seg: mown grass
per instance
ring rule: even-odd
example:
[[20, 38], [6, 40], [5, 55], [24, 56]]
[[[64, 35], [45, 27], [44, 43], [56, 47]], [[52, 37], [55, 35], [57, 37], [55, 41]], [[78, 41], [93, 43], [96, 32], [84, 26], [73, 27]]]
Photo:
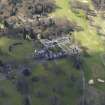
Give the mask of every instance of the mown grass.
[[[34, 50], [34, 48], [32, 46], [32, 42], [30, 41], [21, 40], [13, 39], [5, 37], [1, 37], [0, 40], [0, 48], [2, 52], [3, 53], [7, 55], [7, 58], [11, 57], [9, 58], [12, 59], [12, 58], [16, 60], [21, 60], [26, 57], [30, 55], [31, 55]], [[22, 43], [22, 45], [17, 46], [12, 49], [14, 50], [10, 52], [9, 49], [10, 46], [15, 43], [19, 43], [18, 42]]]

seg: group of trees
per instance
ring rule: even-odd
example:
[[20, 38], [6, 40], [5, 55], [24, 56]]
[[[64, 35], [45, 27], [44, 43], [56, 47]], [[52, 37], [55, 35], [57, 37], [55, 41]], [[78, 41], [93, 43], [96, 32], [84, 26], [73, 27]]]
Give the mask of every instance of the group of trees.
[[[59, 36], [63, 36], [68, 34], [74, 32], [74, 30], [78, 30], [78, 26], [75, 22], [71, 22], [65, 19], [61, 19], [61, 22], [59, 19], [55, 20], [51, 18], [47, 19], [49, 18], [37, 20], [36, 19], [37, 23], [38, 24], [32, 23], [30, 25], [30, 23], [27, 25], [31, 27], [22, 26], [24, 27], [12, 29], [13, 34], [15, 32], [16, 32], [16, 36], [20, 37], [19, 38], [23, 36], [23, 40], [24, 39], [27, 39], [27, 36], [31, 37], [30, 38], [35, 40], [36, 39], [38, 34], [41, 34], [41, 38], [43, 38], [50, 39], [55, 38]], [[9, 24], [10, 23], [6, 22], [6, 26], [9, 26]], [[21, 34], [22, 36], [18, 36]]]
[[[66, 19], [57, 19], [53, 20], [52, 18], [50, 19], [40, 19], [40, 21], [37, 17], [36, 22], [31, 23], [31, 24], [27, 22], [28, 28], [25, 26], [25, 24], [21, 27], [19, 27], [19, 29], [15, 27], [15, 29], [13, 29], [13, 27], [12, 28], [12, 33], [10, 34], [14, 33], [12, 34], [16, 33], [17, 35], [16, 37], [23, 34], [23, 38], [26, 39], [27, 35], [32, 39], [36, 39], [37, 34], [41, 33], [42, 38], [50, 38], [59, 36], [68, 34], [69, 33], [75, 31], [73, 30], [78, 30], [78, 28], [80, 29], [75, 22], [71, 22]], [[5, 26], [8, 27], [13, 23], [13, 25], [12, 26], [15, 26], [15, 24], [19, 23], [18, 19], [10, 18], [9, 22], [8, 19], [8, 18], [12, 16], [16, 16], [16, 17], [21, 14], [24, 14], [22, 15], [28, 18], [32, 17], [37, 14], [41, 15], [46, 14], [55, 10], [56, 6], [54, 2], [54, 0], [29, 0], [31, 1], [27, 0], [9, 0], [4, 2], [2, 2], [2, 0], [0, 5], [2, 5], [4, 9], [2, 9], [2, 11], [6, 16], [5, 22]], [[8, 14], [7, 14], [6, 13], [8, 10]], [[3, 14], [1, 15], [5, 17], [5, 15], [4, 16]], [[13, 36], [15, 36], [14, 34]], [[8, 3], [5, 3], [6, 2]], [[5, 9], [6, 8], [8, 9]]]
[[22, 0], [20, 1], [23, 1], [19, 4], [21, 5], [17, 5], [17, 10], [18, 12], [16, 13], [22, 13], [23, 15], [27, 17], [27, 16], [32, 17], [32, 16], [37, 14], [40, 15], [46, 14], [46, 15], [51, 12], [55, 10], [56, 7], [54, 1], [52, 0], [24, 0], [26, 1]]
[[[4, 22], [6, 28], [10, 28], [11, 28], [11, 32], [10, 29], [9, 29], [8, 33], [9, 31], [11, 35], [15, 36], [16, 35], [12, 35], [16, 33], [18, 37], [20, 34], [24, 34], [23, 35], [24, 40], [29, 33], [30, 38], [35, 39], [36, 37], [37, 30], [38, 32], [42, 30], [43, 30], [44, 27], [46, 27], [45, 25], [46, 23], [44, 22], [45, 24], [43, 24], [36, 19], [36, 20], [37, 21], [33, 23], [32, 22], [32, 27], [31, 25], [28, 21], [27, 24], [25, 24], [18, 19], [18, 15], [19, 16], [22, 14], [24, 17], [23, 18], [26, 17], [27, 18], [31, 18], [36, 15], [40, 15], [41, 16], [45, 14], [47, 15], [49, 13], [55, 10], [56, 6], [53, 0], [26, 0], [1, 0], [0, 3], [0, 17]], [[17, 24], [21, 24], [19, 23], [23, 24], [23, 26], [18, 28], [16, 25]], [[47, 25], [48, 26], [51, 25], [51, 21], [47, 23]], [[31, 28], [27, 28], [26, 26], [27, 25]], [[39, 23], [36, 26], [36, 22]], [[35, 24], [34, 27], [33, 24], [34, 24]], [[15, 30], [14, 28], [15, 26]]]
[[105, 10], [105, 0], [92, 0], [94, 5], [97, 10]]
[[56, 8], [55, 4], [53, 0], [24, 0], [26, 1], [22, 0], [1, 0], [0, 3], [0, 18], [2, 15], [3, 19], [5, 16], [6, 18], [11, 16], [15, 16], [19, 13], [21, 13], [25, 15], [25, 16], [32, 15], [30, 16], [37, 14], [41, 14], [39, 15], [44, 14], [46, 14], [51, 12], [54, 11], [55, 7]]
[[52, 12], [55, 8], [55, 5], [53, 0], [42, 0], [44, 1], [40, 0], [34, 0], [34, 2], [32, 6], [29, 6], [29, 9], [31, 9], [33, 14], [40, 14]]
[[86, 3], [76, 0], [71, 0], [70, 3], [72, 11], [74, 9], [80, 9], [86, 11], [90, 10], [88, 3]]
[[[82, 17], [80, 16], [85, 16], [79, 13], [81, 13], [80, 10], [84, 11], [86, 17], [91, 16], [96, 16], [97, 15], [95, 10], [91, 8], [91, 7], [88, 2], [89, 1], [85, 2], [84, 2], [77, 0], [73, 1], [75, 0], [71, 0], [70, 3], [71, 10], [77, 14], [80, 14], [79, 16]], [[96, 8], [98, 8], [98, 5], [97, 6], [94, 2], [94, 5], [96, 5]], [[92, 0], [95, 1], [99, 1], [97, 0]], [[102, 1], [101, 3], [98, 4], [100, 5], [101, 5]], [[103, 5], [104, 5], [104, 4], [103, 3]]]
[[54, 24], [49, 24], [51, 25], [45, 28], [45, 27], [44, 25], [44, 30], [42, 36], [42, 38], [45, 38], [50, 39], [55, 38], [59, 36], [64, 36], [70, 33], [74, 32], [75, 29], [76, 31], [77, 25], [75, 22], [71, 22], [66, 19], [56, 19], [51, 21], [54, 21], [52, 23]]

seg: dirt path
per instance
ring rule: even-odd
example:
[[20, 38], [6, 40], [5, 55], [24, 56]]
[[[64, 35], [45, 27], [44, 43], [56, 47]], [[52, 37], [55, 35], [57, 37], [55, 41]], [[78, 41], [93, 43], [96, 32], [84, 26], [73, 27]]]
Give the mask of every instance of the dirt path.
[[86, 87], [86, 83], [85, 76], [83, 68], [81, 71], [82, 83], [83, 90], [82, 101], [82, 105], [85, 105], [85, 95]]

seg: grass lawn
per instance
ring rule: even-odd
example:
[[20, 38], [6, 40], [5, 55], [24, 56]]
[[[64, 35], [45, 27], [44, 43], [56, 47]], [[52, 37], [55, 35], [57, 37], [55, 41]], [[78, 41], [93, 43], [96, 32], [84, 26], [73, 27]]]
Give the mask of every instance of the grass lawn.
[[[31, 55], [34, 50], [32, 46], [32, 42], [31, 41], [17, 40], [4, 37], [3, 37], [1, 38], [0, 39], [0, 46], [2, 53], [6, 54], [8, 59], [9, 59], [10, 56], [10, 60], [12, 58], [16, 60], [21, 60], [30, 55], [30, 53]], [[9, 52], [9, 46], [13, 44], [14, 43], [18, 43], [16, 42], [20, 42], [24, 44], [14, 47], [12, 52]]]

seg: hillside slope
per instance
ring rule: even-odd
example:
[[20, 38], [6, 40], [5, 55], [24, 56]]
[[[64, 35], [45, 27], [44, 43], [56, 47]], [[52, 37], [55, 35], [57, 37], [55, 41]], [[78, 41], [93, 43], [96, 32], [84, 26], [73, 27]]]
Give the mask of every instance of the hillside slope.
[[[104, 8], [96, 8], [93, 0], [54, 0], [56, 1], [45, 0], [44, 11], [44, 13], [42, 7], [44, 3], [40, 2], [40, 0], [36, 0], [35, 2], [27, 0], [23, 2], [23, 8], [20, 4], [15, 6], [20, 10], [13, 16], [9, 16], [9, 14], [4, 14], [8, 17], [5, 17], [2, 13], [0, 16], [0, 105], [104, 105], [105, 103], [104, 98], [105, 100], [105, 38], [105, 25]], [[63, 35], [64, 38], [66, 34], [66, 39], [73, 35], [73, 45], [77, 45], [77, 48], [82, 50], [82, 53], [69, 55], [65, 56], [65, 54], [57, 59], [54, 59], [52, 54], [49, 59], [41, 59], [43, 53], [40, 54], [41, 50], [42, 52], [47, 48], [41, 43], [45, 43], [52, 41], [50, 44], [55, 40], [61, 39]], [[62, 43], [66, 43], [66, 41], [60, 40], [61, 49], [55, 45], [60, 43], [54, 41], [54, 50], [52, 47], [47, 50], [48, 55], [44, 54], [47, 56], [53, 52], [56, 54], [61, 51], [64, 50], [70, 51], [69, 50], [71, 43], [67, 44], [63, 46]], [[38, 60], [35, 55], [38, 51], [41, 56]], [[9, 7], [8, 13], [11, 12], [13, 4]], [[37, 9], [32, 9], [38, 5]], [[35, 21], [31, 20], [35, 17]], [[17, 2], [21, 4], [20, 0]], [[20, 15], [22, 11], [24, 14]], [[1, 30], [6, 31], [5, 33]], [[21, 9], [18, 7], [20, 5]], [[78, 49], [74, 48], [76, 51]], [[48, 53], [50, 49], [50, 53]]]

